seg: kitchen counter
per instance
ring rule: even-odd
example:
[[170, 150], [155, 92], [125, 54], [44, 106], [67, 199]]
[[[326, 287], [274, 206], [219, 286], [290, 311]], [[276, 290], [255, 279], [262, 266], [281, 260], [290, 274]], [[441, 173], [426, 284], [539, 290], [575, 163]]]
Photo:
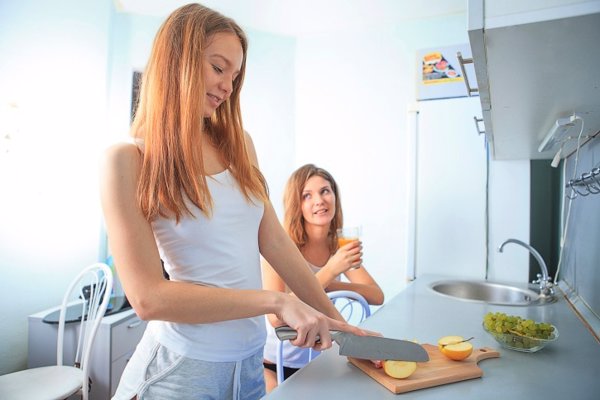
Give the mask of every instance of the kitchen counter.
[[[445, 335], [476, 336], [472, 341], [475, 348], [491, 347], [500, 351], [501, 357], [481, 361], [479, 365], [483, 372], [483, 377], [415, 391], [397, 395], [391, 392], [337, 354], [337, 344], [321, 355], [286, 381], [263, 399], [265, 400], [324, 399], [396, 399], [400, 396], [415, 399], [473, 399], [496, 398], [560, 400], [573, 399], [597, 399], [600, 392], [600, 345], [575, 314], [562, 296], [555, 303], [539, 306], [524, 307], [516, 306], [501, 306], [458, 300], [437, 294], [428, 286], [435, 281], [454, 277], [432, 276], [420, 276], [402, 292], [389, 301], [369, 318], [360, 325], [364, 328], [380, 332], [386, 337], [414, 340], [423, 343], [436, 344], [438, 339]], [[483, 316], [488, 312], [502, 312], [554, 324], [560, 333], [558, 339], [537, 353], [525, 353], [504, 349], [482, 327]]]

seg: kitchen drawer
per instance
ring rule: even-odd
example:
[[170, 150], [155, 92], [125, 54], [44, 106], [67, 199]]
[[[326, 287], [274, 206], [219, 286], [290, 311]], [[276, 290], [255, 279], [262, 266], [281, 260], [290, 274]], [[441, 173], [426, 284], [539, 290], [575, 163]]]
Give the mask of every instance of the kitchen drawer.
[[118, 359], [112, 362], [111, 366], [110, 389], [110, 397], [113, 397], [117, 388], [122, 374], [133, 353], [133, 350], [125, 355]]
[[113, 328], [111, 332], [111, 361], [114, 361], [133, 351], [141, 339], [146, 327], [146, 322], [141, 320], [137, 315], [133, 314], [132, 316]]

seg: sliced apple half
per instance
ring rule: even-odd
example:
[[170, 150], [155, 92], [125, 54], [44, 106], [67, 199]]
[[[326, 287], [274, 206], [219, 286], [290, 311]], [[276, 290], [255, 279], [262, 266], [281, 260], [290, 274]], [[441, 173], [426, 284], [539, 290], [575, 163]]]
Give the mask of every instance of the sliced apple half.
[[438, 343], [438, 347], [441, 353], [450, 359], [458, 361], [463, 360], [470, 356], [472, 354], [473, 348], [472, 344], [467, 341], [466, 342], [462, 336], [446, 336], [439, 339]]
[[408, 377], [414, 373], [417, 367], [416, 362], [409, 361], [391, 360], [386, 360], [383, 365], [384, 371], [388, 376], [399, 379], [404, 379]]

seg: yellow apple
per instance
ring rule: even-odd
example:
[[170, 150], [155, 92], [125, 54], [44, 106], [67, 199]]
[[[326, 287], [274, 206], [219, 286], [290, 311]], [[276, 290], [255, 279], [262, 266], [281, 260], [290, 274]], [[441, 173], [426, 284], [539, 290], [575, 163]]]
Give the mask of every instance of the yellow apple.
[[388, 376], [399, 379], [404, 379], [408, 377], [414, 373], [417, 367], [416, 362], [409, 361], [391, 360], [386, 360], [383, 365], [384, 371]]
[[446, 336], [439, 339], [438, 343], [438, 347], [441, 353], [450, 359], [459, 361], [464, 359], [470, 356], [473, 350], [472, 344], [464, 340], [464, 338], [460, 336]]

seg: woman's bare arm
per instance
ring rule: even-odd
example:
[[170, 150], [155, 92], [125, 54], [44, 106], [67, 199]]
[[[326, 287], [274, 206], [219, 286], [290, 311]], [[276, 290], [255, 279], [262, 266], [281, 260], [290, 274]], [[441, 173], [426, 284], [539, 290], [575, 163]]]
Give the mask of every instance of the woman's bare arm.
[[361, 294], [370, 305], [381, 305], [384, 301], [384, 296], [383, 292], [379, 286], [364, 267], [358, 269], [347, 271], [345, 274], [348, 278], [350, 282], [345, 282], [334, 280], [325, 288], [326, 292], [342, 290], [349, 290]]
[[[324, 289], [328, 292], [338, 290], [350, 290], [359, 293], [366, 299], [369, 304], [378, 305], [383, 304], [384, 299], [384, 295], [380, 287], [368, 272], [362, 263], [362, 242], [356, 241], [339, 248], [336, 252], [316, 274], [316, 276]], [[347, 277], [350, 282], [341, 282], [335, 279], [343, 273]], [[359, 268], [353, 268], [357, 263], [362, 266]]]
[[[266, 202], [264, 212], [259, 229], [259, 246], [261, 254], [296, 295], [301, 300], [332, 318], [342, 321], [344, 320], [322, 289], [300, 252], [282, 227], [271, 204]], [[258, 169], [258, 161], [251, 137], [246, 133], [246, 143], [250, 159]]]

